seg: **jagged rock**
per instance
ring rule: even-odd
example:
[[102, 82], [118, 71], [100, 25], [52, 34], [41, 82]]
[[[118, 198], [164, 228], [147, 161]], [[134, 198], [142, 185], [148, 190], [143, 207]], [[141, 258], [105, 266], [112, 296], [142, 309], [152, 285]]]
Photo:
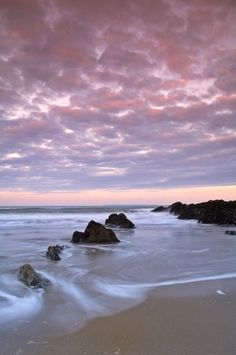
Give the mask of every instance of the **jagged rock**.
[[59, 255], [64, 248], [64, 246], [57, 245], [55, 246], [49, 246], [47, 250], [46, 256], [53, 261], [57, 261], [61, 260], [60, 256]]
[[236, 235], [236, 231], [231, 230], [227, 230], [226, 232], [225, 230], [225, 234], [230, 235]]
[[101, 224], [96, 222], [92, 220], [88, 224], [84, 232], [83, 241], [87, 243], [108, 243], [119, 242], [118, 237], [117, 239], [116, 235], [111, 229], [107, 228]]
[[177, 215], [179, 219], [196, 219], [200, 222], [206, 224], [211, 224], [211, 223], [223, 225], [223, 224], [230, 225], [236, 225], [236, 201], [229, 201], [227, 202], [223, 200], [213, 200], [215, 201], [209, 200], [211, 201], [195, 204], [183, 204], [180, 202], [173, 203], [170, 207], [170, 213]]
[[180, 215], [182, 211], [183, 211], [186, 206], [187, 205], [180, 202], [176, 202], [174, 203], [170, 206], [170, 213], [174, 214], [175, 215]]
[[21, 266], [20, 265], [18, 272], [18, 279], [23, 282], [26, 286], [34, 288], [43, 288], [49, 284], [50, 283], [48, 279], [43, 278], [40, 274], [36, 273], [36, 272], [30, 264], [25, 264]]
[[88, 224], [84, 232], [85, 233], [79, 232], [77, 231], [73, 233], [72, 240], [73, 243], [112, 243], [119, 242], [118, 237], [117, 239], [116, 235], [111, 229], [107, 228], [101, 224], [92, 220]]
[[111, 227], [116, 226], [123, 228], [135, 228], [135, 227], [134, 223], [129, 220], [124, 213], [116, 214], [117, 213], [109, 215], [108, 219], [106, 219], [105, 223], [106, 225]]
[[84, 234], [83, 232], [75, 231], [72, 236], [72, 238], [71, 242], [74, 243], [79, 243], [83, 241]]
[[155, 208], [150, 212], [164, 212], [169, 210], [169, 207], [159, 206]]

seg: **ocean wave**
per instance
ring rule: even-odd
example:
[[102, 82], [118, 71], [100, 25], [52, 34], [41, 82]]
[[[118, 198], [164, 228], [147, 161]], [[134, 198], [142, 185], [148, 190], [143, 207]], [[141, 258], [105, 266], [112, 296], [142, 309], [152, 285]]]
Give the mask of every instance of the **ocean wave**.
[[8, 293], [0, 289], [0, 296], [2, 299], [1, 306], [1, 310], [0, 325], [7, 325], [13, 321], [18, 320], [23, 317], [28, 319], [33, 317], [39, 312], [42, 307], [43, 303], [42, 298], [42, 292], [36, 292], [29, 289], [27, 293], [21, 296]]
[[133, 221], [137, 226], [149, 224], [149, 225], [158, 224], [177, 224], [184, 223], [167, 212], [159, 213], [152, 213], [150, 208], [130, 209], [126, 207], [123, 208], [119, 207], [115, 208], [115, 207], [110, 208], [100, 207], [93, 208], [89, 207], [81, 207], [69, 208], [59, 207], [55, 208], [43, 207], [38, 208], [24, 208], [0, 209], [0, 227], [4, 227], [45, 226], [73, 226], [84, 227], [91, 219], [104, 224], [109, 214], [115, 212], [117, 213], [122, 212], [126, 213], [127, 217]]

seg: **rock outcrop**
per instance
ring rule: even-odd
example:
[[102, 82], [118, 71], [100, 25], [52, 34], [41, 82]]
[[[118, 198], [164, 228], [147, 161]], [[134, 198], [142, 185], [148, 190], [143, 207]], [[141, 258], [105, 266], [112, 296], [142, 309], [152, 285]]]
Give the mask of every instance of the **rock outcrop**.
[[81, 232], [75, 231], [73, 234], [71, 242], [74, 243], [115, 243], [119, 242], [118, 237], [117, 239], [116, 235], [111, 229], [107, 228], [101, 224], [92, 220], [88, 224], [84, 232], [83, 233]]
[[135, 228], [135, 226], [133, 222], [128, 219], [124, 213], [115, 214], [117, 213], [109, 215], [110, 216], [106, 219], [105, 224], [107, 226], [112, 227], [117, 226], [121, 228]]
[[25, 264], [21, 266], [20, 265], [18, 272], [18, 280], [19, 280], [25, 284], [26, 286], [31, 287], [36, 289], [39, 288], [44, 288], [51, 283], [46, 279], [36, 272], [30, 264]]
[[83, 241], [87, 243], [102, 243], [119, 242], [114, 232], [110, 229], [103, 226], [103, 225], [92, 220], [93, 221], [90, 221], [86, 228], [84, 232], [84, 236]]
[[180, 202], [173, 203], [170, 207], [170, 213], [177, 215], [179, 219], [194, 219], [198, 220], [198, 222], [206, 224], [213, 224], [211, 223], [222, 225], [236, 225], [236, 201], [229, 201], [227, 202], [223, 200], [209, 200], [211, 201], [195, 204], [183, 204]]
[[159, 206], [155, 208], [150, 212], [165, 212], [169, 210], [169, 207]]
[[47, 258], [48, 258], [53, 261], [57, 261], [61, 260], [61, 259], [59, 255], [62, 251], [64, 248], [64, 246], [57, 245], [55, 246], [49, 246], [46, 253]]

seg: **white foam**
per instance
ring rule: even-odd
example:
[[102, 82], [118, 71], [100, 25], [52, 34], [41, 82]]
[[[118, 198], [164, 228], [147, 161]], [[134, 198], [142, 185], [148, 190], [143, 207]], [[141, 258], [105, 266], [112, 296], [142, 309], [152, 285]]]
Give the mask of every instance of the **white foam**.
[[218, 293], [216, 294], [222, 295], [226, 295], [226, 293], [225, 293], [221, 290], [220, 289], [216, 291]]
[[93, 252], [100, 251], [107, 251], [114, 250], [114, 245], [105, 245], [107, 244], [101, 245], [87, 245], [89, 244], [83, 245], [81, 244], [79, 247], [83, 250], [89, 250]]
[[0, 297], [2, 297], [8, 300], [12, 300], [13, 301], [17, 299], [18, 298], [14, 295], [12, 295], [1, 290], [0, 291]]
[[169, 280], [152, 283], [125, 284], [101, 283], [97, 282], [98, 286], [99, 287], [107, 292], [111, 295], [116, 295], [119, 297], [124, 297], [129, 298], [136, 294], [138, 296], [135, 291], [139, 290], [158, 287], [178, 285], [195, 283], [198, 282], [210, 281], [228, 279], [236, 278], [236, 273], [228, 273], [226, 274], [206, 276], [201, 276], [193, 278], [183, 279]]
[[97, 313], [98, 311], [99, 313], [103, 311], [103, 307], [94, 299], [93, 299], [77, 285], [75, 285], [72, 281], [70, 282], [63, 278], [56, 278], [53, 276], [47, 273], [43, 272], [42, 274], [48, 278], [51, 282], [55, 288], [59, 289], [60, 293], [63, 293], [70, 297], [71, 297], [72, 300], [77, 302], [80, 306], [82, 306], [85, 311], [93, 312]]
[[132, 287], [128, 288], [124, 285], [120, 284], [115, 284], [107, 283], [97, 280], [95, 282], [97, 289], [101, 292], [106, 294], [107, 295], [119, 298], [138, 299], [145, 293], [140, 289], [138, 293], [136, 287], [136, 285], [133, 289]]
[[38, 313], [42, 306], [42, 300], [41, 295], [42, 293], [29, 290], [28, 295], [23, 297], [10, 294], [0, 291], [0, 296], [4, 297], [6, 301], [4, 303], [1, 308], [1, 312], [0, 325], [5, 324], [23, 317], [31, 317]]
[[48, 344], [48, 341], [41, 341], [41, 342], [30, 340], [25, 344], [29, 345], [34, 344], [40, 344], [38, 345], [43, 344]]
[[204, 248], [206, 249], [192, 250], [191, 253], [204, 253], [210, 250], [209, 248]]
[[63, 259], [67, 259], [71, 257], [73, 255], [70, 249], [64, 249], [63, 252], [63, 257], [62, 255]]

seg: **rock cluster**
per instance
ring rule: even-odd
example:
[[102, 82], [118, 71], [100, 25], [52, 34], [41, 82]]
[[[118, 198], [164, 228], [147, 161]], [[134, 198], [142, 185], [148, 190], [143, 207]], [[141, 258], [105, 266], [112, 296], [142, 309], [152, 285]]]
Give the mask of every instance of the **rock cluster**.
[[226, 225], [236, 225], [236, 201], [229, 201], [227, 202], [223, 200], [209, 200], [211, 201], [195, 204], [189, 204], [189, 205], [178, 202], [175, 203], [170, 206], [170, 213], [177, 215], [179, 219], [195, 219], [202, 223], [207, 224], [212, 224], [212, 223], [221, 225], [225, 224]]
[[[223, 225], [236, 225], [236, 201], [210, 200], [211, 201], [195, 204], [184, 204], [180, 202], [176, 202], [168, 207], [160, 206], [151, 211], [153, 212], [158, 212], [169, 211], [180, 219], [195, 219], [202, 223], [211, 223]], [[108, 228], [101, 224], [91, 220], [88, 224], [84, 232], [76, 231], [73, 234], [71, 242], [74, 243], [115, 243], [120, 242], [112, 229]], [[44, 288], [51, 283], [46, 279], [36, 272], [30, 264], [25, 264], [20, 266], [18, 272], [18, 279], [27, 286], [35, 289], [40, 288]], [[134, 223], [129, 220], [124, 213], [113, 213], [105, 221], [106, 226], [126, 228], [135, 228]], [[59, 255], [66, 246], [55, 245], [48, 247], [46, 255], [51, 261], [56, 261], [61, 259]], [[224, 234], [232, 235], [236, 235], [236, 230], [227, 230]]]
[[120, 213], [118, 214], [114, 213], [114, 214], [109, 215], [105, 222], [106, 226], [113, 227], [117, 227], [117, 226], [121, 228], [135, 228], [135, 226], [133, 222], [128, 219], [124, 213]]
[[53, 261], [57, 261], [61, 260], [60, 256], [59, 255], [62, 251], [64, 248], [64, 246], [56, 245], [54, 246], [49, 246], [46, 253], [47, 258], [48, 258]]
[[26, 286], [34, 288], [34, 289], [39, 288], [43, 288], [50, 284], [49, 280], [46, 279], [36, 272], [30, 264], [25, 264], [21, 266], [20, 265], [18, 272], [18, 280], [19, 280], [25, 284]]
[[84, 232], [80, 232], [76, 231], [73, 234], [71, 242], [74, 243], [114, 243], [119, 242], [118, 237], [117, 239], [116, 235], [111, 229], [107, 228], [101, 224], [92, 220], [88, 224]]

